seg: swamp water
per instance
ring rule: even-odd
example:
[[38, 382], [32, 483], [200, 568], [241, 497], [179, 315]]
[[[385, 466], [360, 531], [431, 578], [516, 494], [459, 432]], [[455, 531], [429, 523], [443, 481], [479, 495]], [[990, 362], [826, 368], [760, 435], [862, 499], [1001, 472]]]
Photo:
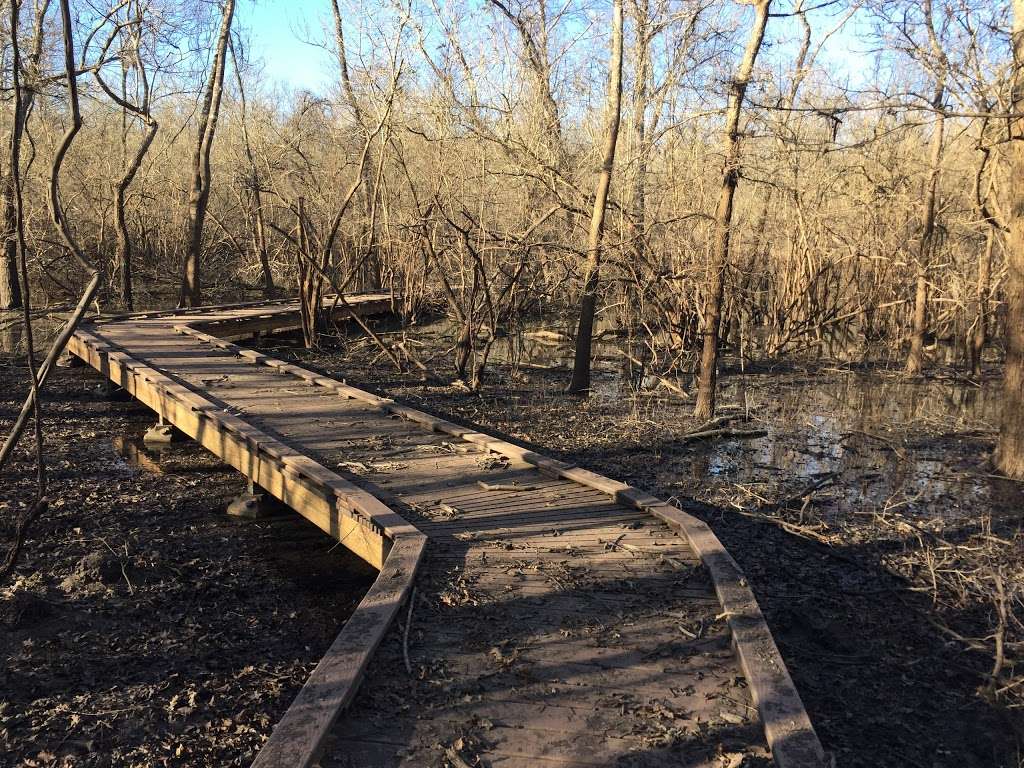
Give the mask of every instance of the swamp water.
[[[605, 336], [594, 343], [592, 395], [586, 411], [617, 418], [627, 441], [630, 422], [644, 438], [631, 452], [622, 453], [623, 472], [641, 455], [655, 458], [659, 483], [690, 492], [701, 482], [718, 487], [718, 504], [730, 488], [745, 506], [777, 502], [780, 494], [822, 484], [814, 499], [820, 515], [827, 521], [894, 512], [918, 520], [953, 520], [989, 513], [1005, 527], [1016, 528], [1024, 521], [1024, 485], [998, 476], [987, 461], [998, 434], [1002, 391], [1001, 375], [988, 375], [979, 383], [945, 370], [936, 377], [912, 381], [901, 374], [899, 362], [849, 365], [829, 360], [790, 358], [769, 371], [762, 364], [740, 374], [736, 360], [723, 360], [718, 413], [738, 417], [730, 426], [764, 432], [763, 436], [739, 438], [721, 436], [699, 441], [685, 438], [696, 427], [691, 418], [692, 400], [672, 390], [677, 383], [686, 393], [696, 388], [691, 380], [665, 383], [637, 364], [645, 350], [627, 339]], [[482, 399], [496, 398], [532, 438], [557, 434], [537, 422], [560, 416], [557, 403], [567, 400], [565, 410], [574, 407], [562, 393], [572, 367], [573, 347], [564, 333], [529, 328], [494, 342]], [[449, 362], [450, 329], [438, 322], [408, 333], [424, 352], [433, 353], [435, 370]]]

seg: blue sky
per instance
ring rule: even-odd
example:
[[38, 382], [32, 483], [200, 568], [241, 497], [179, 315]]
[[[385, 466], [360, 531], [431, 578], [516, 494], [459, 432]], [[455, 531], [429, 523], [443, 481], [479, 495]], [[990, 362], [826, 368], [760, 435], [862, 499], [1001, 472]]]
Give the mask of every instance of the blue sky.
[[[320, 46], [329, 41], [333, 45], [333, 34], [324, 31], [333, 27], [329, 0], [240, 0], [236, 12], [236, 24], [246, 30], [250, 42], [249, 59], [263, 61], [262, 79], [266, 85], [280, 84], [322, 93], [334, 86], [337, 76], [334, 54]], [[864, 83], [870, 76], [871, 59], [856, 51], [865, 50], [866, 42], [855, 35], [868, 31], [856, 16], [843, 30], [829, 41], [818, 63], [827, 64], [833, 75], [850, 80], [854, 86]], [[769, 27], [769, 37], [781, 36], [786, 42], [768, 49], [761, 58], [766, 66], [773, 57], [783, 69], [789, 66], [791, 58], [795, 53], [796, 26], [791, 20], [773, 19]], [[829, 30], [842, 13], [842, 5], [836, 10], [820, 11], [811, 15], [816, 40]], [[342, 13], [349, 4], [341, 0]]]
[[328, 0], [243, 0], [237, 8], [237, 22], [249, 32], [250, 46], [249, 57], [254, 60], [261, 59], [265, 64], [264, 79], [314, 91], [322, 91], [334, 75], [332, 56], [322, 48], [308, 44], [303, 40], [324, 40], [323, 24], [330, 16], [330, 4]]

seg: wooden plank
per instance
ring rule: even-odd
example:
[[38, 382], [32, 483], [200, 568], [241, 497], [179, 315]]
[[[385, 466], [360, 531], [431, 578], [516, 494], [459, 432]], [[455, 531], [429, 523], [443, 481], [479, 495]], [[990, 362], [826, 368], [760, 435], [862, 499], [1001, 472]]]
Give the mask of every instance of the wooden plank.
[[823, 766], [827, 764], [826, 756], [761, 611], [742, 571], [707, 524], [668, 504], [659, 502], [649, 504], [648, 510], [685, 535], [710, 573], [718, 598], [722, 605], [732, 633], [732, 640], [761, 718], [774, 761], [781, 768], [800, 768], [804, 766]]
[[234, 434], [223, 425], [234, 420], [227, 414], [219, 413], [211, 417], [212, 404], [180, 385], [162, 382], [165, 377], [150, 369], [143, 375], [137, 362], [130, 371], [123, 353], [100, 353], [89, 346], [87, 333], [72, 338], [69, 349], [228, 464], [234, 467], [277, 498], [297, 511], [356, 554], [377, 568], [382, 566], [389, 542], [357, 519], [340, 513], [334, 498], [323, 494], [316, 484], [285, 472], [276, 442], [269, 438], [255, 444], [238, 431]]
[[426, 538], [421, 535], [407, 535], [396, 540], [378, 577], [275, 728], [252, 764], [253, 768], [291, 768], [311, 765], [318, 758], [331, 727], [340, 712], [354, 697], [370, 659], [412, 588], [413, 579], [423, 554]]

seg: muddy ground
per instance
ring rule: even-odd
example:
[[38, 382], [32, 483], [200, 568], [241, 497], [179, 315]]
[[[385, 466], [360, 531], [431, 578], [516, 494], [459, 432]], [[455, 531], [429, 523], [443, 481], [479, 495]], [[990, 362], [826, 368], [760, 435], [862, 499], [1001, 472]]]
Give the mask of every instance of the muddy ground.
[[[1022, 765], [1011, 718], [980, 694], [993, 663], [987, 644], [974, 652], [950, 633], [983, 638], [992, 627], [992, 603], [967, 590], [961, 596], [932, 588], [921, 555], [940, 540], [957, 546], [987, 536], [1002, 543], [993, 563], [1020, 564], [1021, 486], [993, 476], [986, 464], [998, 420], [998, 369], [974, 383], [945, 368], [928, 380], [908, 382], [892, 366], [809, 361], [724, 371], [722, 412], [733, 417], [724, 427], [753, 434], [691, 439], [690, 402], [620, 366], [621, 358], [599, 349], [594, 394], [588, 401], [566, 396], [565, 349], [522, 342], [496, 355], [483, 389], [476, 394], [454, 385], [445, 330], [427, 326], [404, 340], [434, 376], [393, 371], [367, 339], [353, 335], [328, 352], [298, 350], [295, 338], [271, 336], [262, 342], [275, 353], [451, 418], [483, 425], [516, 440], [668, 497], [709, 522], [744, 567], [820, 734], [839, 766], [1005, 767]], [[373, 574], [291, 514], [246, 523], [224, 516], [224, 505], [244, 487], [237, 475], [187, 444], [157, 457], [141, 454], [146, 470], [121, 457], [138, 454], [138, 435], [152, 420], [145, 407], [109, 398], [92, 372], [59, 371], [47, 398], [54, 509], [35, 526], [16, 580], [0, 593], [0, 641], [6, 661], [0, 703], [0, 752], [11, 765], [245, 765], [371, 580]], [[32, 495], [27, 452], [22, 451], [11, 482], [0, 485], [0, 537], [10, 538], [12, 516]], [[24, 381], [24, 370], [0, 365], [0, 427], [9, 424]]]
[[[282, 509], [266, 520], [244, 521], [225, 515], [226, 504], [246, 487], [240, 476], [194, 444], [183, 444], [157, 455], [142, 451], [140, 435], [154, 420], [147, 407], [107, 395], [97, 374], [82, 368], [57, 371], [44, 399], [52, 508], [33, 527], [16, 575], [0, 589], [0, 766], [247, 766], [376, 574], [293, 512]], [[0, 483], [0, 545], [6, 553], [15, 516], [32, 497], [34, 478], [24, 448]], [[0, 361], [0, 432], [6, 434], [26, 383], [24, 368]]]

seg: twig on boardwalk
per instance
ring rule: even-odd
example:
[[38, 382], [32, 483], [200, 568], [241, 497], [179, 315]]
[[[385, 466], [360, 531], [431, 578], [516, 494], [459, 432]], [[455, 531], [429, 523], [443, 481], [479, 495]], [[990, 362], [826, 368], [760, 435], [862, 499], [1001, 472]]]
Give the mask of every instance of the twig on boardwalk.
[[478, 481], [477, 484], [480, 488], [486, 491], [506, 491], [510, 492], [523, 491], [531, 491], [540, 489], [541, 486], [534, 484], [492, 484], [482, 481]]
[[611, 550], [622, 549], [633, 554], [642, 555], [654, 558], [664, 562], [668, 564], [677, 570], [685, 570], [689, 568], [687, 564], [674, 557], [660, 553], [650, 551], [622, 542], [622, 538], [627, 534], [623, 534], [616, 539], [608, 541], [601, 539], [598, 540], [606, 549]]
[[455, 748], [453, 745], [446, 748], [445, 753], [447, 759], [456, 768], [472, 768]]

